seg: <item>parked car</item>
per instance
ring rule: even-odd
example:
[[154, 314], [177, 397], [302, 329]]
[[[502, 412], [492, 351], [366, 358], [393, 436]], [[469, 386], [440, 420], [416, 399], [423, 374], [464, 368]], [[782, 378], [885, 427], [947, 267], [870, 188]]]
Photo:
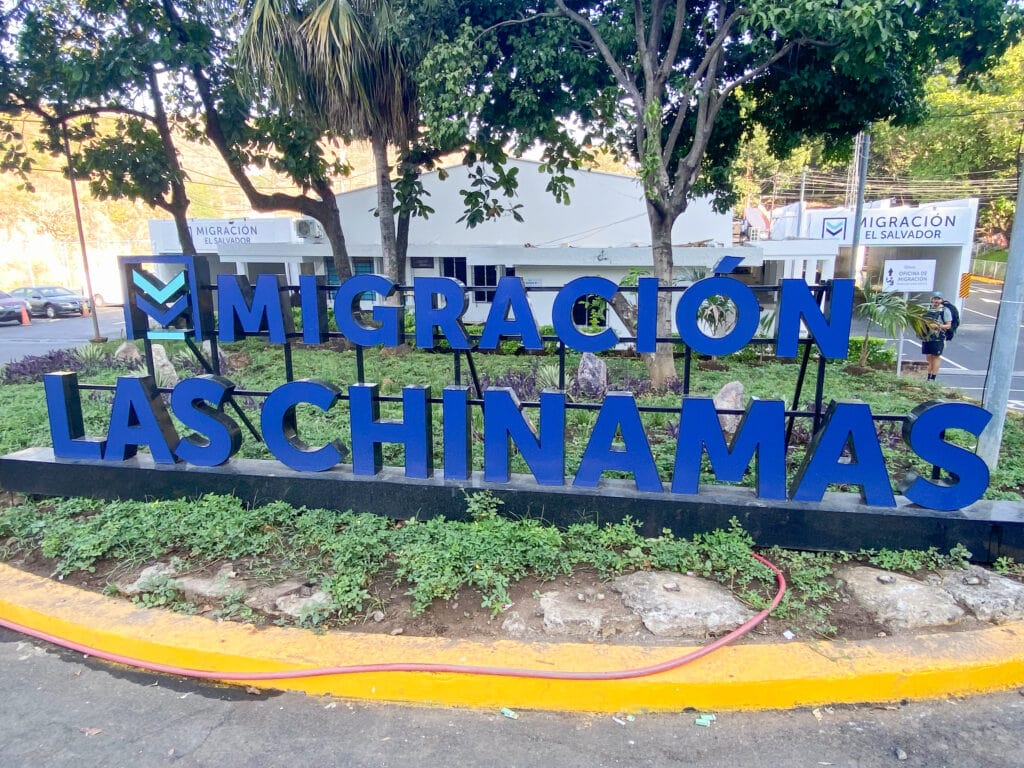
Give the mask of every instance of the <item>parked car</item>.
[[33, 315], [44, 315], [49, 318], [54, 318], [63, 314], [82, 314], [86, 300], [80, 295], [66, 288], [53, 286], [41, 286], [37, 287], [25, 287], [14, 289], [10, 292], [12, 296], [22, 299], [28, 304], [29, 312]]
[[4, 291], [0, 291], [0, 322], [6, 322], [13, 321], [20, 322], [22, 319], [22, 311], [26, 306], [26, 302], [19, 298], [14, 297]]

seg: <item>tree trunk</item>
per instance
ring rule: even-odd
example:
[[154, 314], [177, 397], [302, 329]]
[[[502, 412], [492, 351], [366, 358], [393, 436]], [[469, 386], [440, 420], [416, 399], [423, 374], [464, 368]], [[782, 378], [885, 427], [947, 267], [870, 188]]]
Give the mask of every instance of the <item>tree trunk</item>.
[[173, 216], [182, 254], [196, 254], [197, 252], [191, 232], [188, 226], [187, 213], [190, 202], [184, 185], [184, 174], [179, 161], [164, 105], [161, 91], [155, 70], [151, 67], [148, 72], [148, 80], [150, 95], [153, 101], [154, 115], [154, 122], [161, 140], [164, 159], [171, 172], [171, 199], [166, 208]]
[[323, 206], [326, 210], [325, 215], [314, 217], [322, 224], [326, 236], [331, 246], [333, 263], [340, 282], [350, 278], [353, 272], [339, 213], [336, 199], [332, 194], [323, 200]]
[[866, 327], [859, 358], [859, 365], [863, 368], [866, 364], [869, 351], [868, 342], [869, 344], [870, 324], [870, 320]]
[[[672, 224], [673, 220], [656, 209], [648, 202], [648, 215], [650, 224], [652, 241], [653, 273], [663, 287], [673, 285]], [[656, 389], [662, 389], [677, 378], [674, 362], [675, 345], [671, 343], [658, 343], [654, 354], [646, 357], [646, 362], [652, 384]], [[666, 338], [672, 335], [672, 292], [662, 291], [658, 294], [656, 331], [659, 338]]]
[[400, 270], [398, 262], [398, 248], [394, 209], [394, 193], [390, 176], [390, 166], [387, 155], [387, 142], [379, 136], [371, 136], [371, 143], [376, 169], [377, 202], [383, 262], [383, 275], [396, 283], [400, 282]]

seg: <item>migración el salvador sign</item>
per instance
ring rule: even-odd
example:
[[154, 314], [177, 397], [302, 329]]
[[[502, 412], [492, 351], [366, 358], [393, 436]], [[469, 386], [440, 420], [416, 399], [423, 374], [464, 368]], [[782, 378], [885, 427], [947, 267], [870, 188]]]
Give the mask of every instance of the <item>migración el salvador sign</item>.
[[[960, 245], [971, 242], [975, 217], [973, 210], [966, 207], [939, 206], [930, 208], [897, 207], [871, 210], [865, 212], [861, 220], [861, 244], [866, 246], [927, 244], [932, 245]], [[818, 212], [808, 211], [810, 231], [814, 237], [849, 244], [852, 240], [854, 219], [853, 214], [834, 212]]]
[[[605, 471], [628, 472], [639, 492], [685, 496], [697, 494], [703, 456], [707, 456], [717, 480], [736, 483], [754, 463], [758, 498], [820, 502], [831, 484], [859, 485], [868, 506], [892, 507], [897, 504], [869, 406], [861, 401], [832, 402], [792, 481], [787, 483], [784, 401], [751, 400], [731, 443], [727, 441], [711, 398], [686, 396], [681, 399], [673, 472], [667, 485], [659, 475], [633, 393], [613, 391], [603, 399], [575, 476], [566, 478], [566, 392], [552, 390], [541, 393], [535, 429], [510, 388], [489, 388], [483, 392], [483, 478], [492, 484], [509, 482], [512, 445], [518, 449], [537, 485], [597, 488]], [[379, 385], [310, 379], [285, 382], [266, 395], [259, 417], [264, 441], [277, 461], [297, 472], [325, 472], [350, 457], [352, 474], [371, 477], [382, 472], [382, 444], [403, 444], [406, 478], [429, 478], [435, 474], [433, 409], [441, 409], [441, 471], [445, 480], [467, 481], [472, 475], [473, 459], [469, 389], [447, 385], [436, 399], [427, 386], [411, 384], [402, 388], [402, 419], [381, 419]], [[165, 404], [151, 376], [118, 378], [106, 436], [85, 436], [75, 373], [48, 374], [45, 387], [55, 457], [113, 463], [129, 460], [141, 446], [149, 449], [155, 464], [215, 467], [230, 461], [242, 445], [241, 429], [225, 409], [236, 384], [220, 375], [197, 376], [177, 383]], [[299, 285], [302, 331], [295, 334], [288, 292], [279, 276], [260, 275], [253, 286], [242, 276], [218, 275], [215, 327], [205, 262], [192, 256], [124, 258], [126, 332], [129, 338], [166, 338], [170, 332], [229, 342], [254, 334], [266, 335], [270, 343], [283, 344], [295, 337], [310, 345], [327, 339], [327, 293], [321, 279], [303, 275]], [[915, 476], [903, 491], [917, 505], [938, 510], [958, 510], [978, 500], [988, 487], [989, 471], [978, 455], [945, 439], [946, 430], [963, 430], [977, 437], [991, 418], [987, 411], [969, 403], [932, 401], [916, 407], [903, 424], [902, 439], [919, 458], [959, 478], [953, 485]], [[756, 334], [761, 313], [751, 288], [720, 273], [695, 283], [682, 294], [675, 317], [681, 343], [702, 354], [726, 355], [742, 349]], [[803, 280], [784, 280], [780, 289], [776, 344], [779, 357], [796, 357], [803, 328], [809, 331], [820, 354], [827, 359], [846, 358], [854, 296], [852, 280], [836, 280], [832, 286], [830, 306], [824, 310]], [[385, 299], [397, 286], [379, 275], [362, 275], [342, 282], [333, 299], [337, 330], [357, 345], [394, 347], [404, 341], [403, 308], [379, 303], [372, 308], [373, 327], [361, 323], [354, 309], [366, 291]], [[472, 346], [460, 321], [466, 305], [464, 286], [450, 278], [416, 278], [412, 287], [415, 344], [431, 350], [441, 337], [456, 351]], [[528, 350], [544, 348], [522, 279], [500, 279], [477, 347], [494, 350], [503, 338], [517, 337]], [[584, 296], [611, 298], [619, 286], [603, 277], [581, 277], [560, 288], [553, 303], [552, 323], [559, 338], [572, 349], [595, 352], [612, 348], [619, 340], [610, 328], [591, 336], [572, 323], [572, 307]], [[305, 443], [297, 425], [296, 408], [312, 406], [326, 412], [343, 399], [349, 399], [350, 432], [319, 446]], [[637, 291], [637, 351], [654, 352], [658, 280], [641, 277]], [[727, 296], [738, 308], [735, 327], [721, 339], [707, 336], [696, 321], [696, 310], [710, 296]], [[145, 262], [160, 262], [178, 272], [166, 282], [145, 270]], [[179, 436], [170, 414], [191, 432]]]

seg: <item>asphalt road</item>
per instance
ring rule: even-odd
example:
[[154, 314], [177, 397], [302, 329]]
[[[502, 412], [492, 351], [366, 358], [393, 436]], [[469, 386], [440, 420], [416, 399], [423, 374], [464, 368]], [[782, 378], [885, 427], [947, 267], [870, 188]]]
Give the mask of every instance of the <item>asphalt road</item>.
[[696, 726], [694, 711], [685, 711], [685, 691], [680, 692], [679, 713], [636, 716], [633, 721], [608, 715], [568, 714], [522, 711], [512, 720], [498, 712], [358, 703], [299, 694], [249, 693], [238, 687], [219, 687], [107, 665], [0, 630], [0, 740], [4, 768], [144, 768], [173, 765], [182, 768], [255, 768], [409, 766], [417, 767], [594, 768], [621, 766], [732, 768], [738, 766], [880, 768], [1018, 768], [1024, 746], [1024, 697], [1016, 691], [988, 696], [891, 706], [851, 706], [762, 713], [718, 713], [709, 727]]
[[[938, 382], [945, 386], [957, 388], [969, 396], [981, 400], [989, 361], [994, 326], [1002, 294], [1002, 285], [975, 283], [961, 313], [961, 325], [954, 339], [947, 343]], [[1018, 334], [1010, 396], [1009, 408], [1024, 411], [1024, 339]], [[905, 341], [909, 357], [921, 359], [919, 342], [915, 339]]]
[[[40, 355], [54, 349], [76, 348], [88, 343], [95, 335], [92, 317], [68, 316], [51, 320], [44, 318], [32, 318], [31, 325], [6, 324], [0, 325], [0, 365], [30, 355]], [[124, 338], [123, 308], [119, 307], [103, 307], [98, 309], [97, 317], [101, 335], [111, 339]]]

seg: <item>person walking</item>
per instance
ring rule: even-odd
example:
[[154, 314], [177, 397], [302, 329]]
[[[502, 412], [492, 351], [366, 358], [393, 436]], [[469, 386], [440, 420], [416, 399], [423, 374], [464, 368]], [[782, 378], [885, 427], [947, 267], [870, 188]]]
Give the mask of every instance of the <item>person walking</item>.
[[922, 342], [921, 349], [927, 360], [927, 381], [936, 380], [941, 364], [941, 357], [944, 350], [946, 335], [952, 324], [952, 314], [944, 305], [943, 294], [937, 291], [932, 294], [929, 307], [925, 314], [928, 324], [928, 333]]

